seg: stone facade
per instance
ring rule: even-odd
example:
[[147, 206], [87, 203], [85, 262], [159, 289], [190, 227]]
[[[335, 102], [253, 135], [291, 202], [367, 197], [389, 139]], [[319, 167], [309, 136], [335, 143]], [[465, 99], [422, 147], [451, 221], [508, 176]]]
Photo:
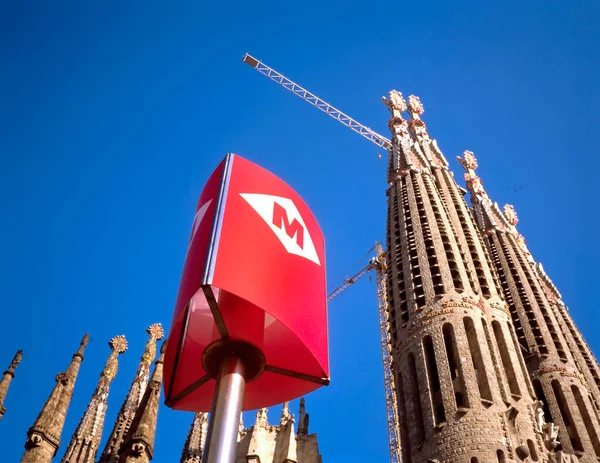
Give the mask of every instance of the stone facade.
[[[241, 417], [238, 435], [238, 443], [236, 463], [322, 463], [322, 457], [319, 452], [316, 434], [308, 434], [308, 415], [305, 411], [305, 400], [301, 399], [298, 430], [295, 434], [295, 418], [290, 412], [288, 403], [283, 404], [279, 425], [271, 425], [268, 421], [268, 411], [265, 407], [257, 412], [255, 424], [249, 428], [245, 428]], [[196, 413], [188, 434], [180, 463], [201, 463], [202, 455], [205, 448], [208, 424], [208, 413]]]

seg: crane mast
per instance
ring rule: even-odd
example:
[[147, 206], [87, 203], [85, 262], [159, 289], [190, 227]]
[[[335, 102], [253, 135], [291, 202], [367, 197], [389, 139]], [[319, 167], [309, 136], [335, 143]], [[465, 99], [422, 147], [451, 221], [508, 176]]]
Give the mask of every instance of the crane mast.
[[372, 270], [375, 270], [380, 333], [386, 407], [386, 412], [391, 463], [401, 463], [401, 445], [396, 395], [395, 380], [391, 368], [393, 360], [391, 346], [389, 315], [389, 307], [387, 297], [387, 269], [386, 258], [387, 254], [379, 242], [370, 250], [375, 250], [376, 256], [371, 259], [368, 264], [351, 277], [345, 279], [342, 284], [330, 292], [326, 301], [330, 302]]
[[[391, 368], [393, 359], [391, 348], [389, 314], [389, 307], [387, 299], [387, 276], [386, 253], [378, 242], [375, 246], [376, 255], [367, 266], [346, 281], [329, 295], [328, 302], [343, 292], [371, 270], [376, 270], [376, 280], [383, 368], [390, 457], [390, 463], [402, 463], [401, 445], [395, 383]], [[243, 61], [259, 72], [286, 89], [378, 146], [390, 151], [392, 147], [391, 141], [385, 137], [377, 133], [331, 105], [257, 59], [246, 53], [243, 57]]]

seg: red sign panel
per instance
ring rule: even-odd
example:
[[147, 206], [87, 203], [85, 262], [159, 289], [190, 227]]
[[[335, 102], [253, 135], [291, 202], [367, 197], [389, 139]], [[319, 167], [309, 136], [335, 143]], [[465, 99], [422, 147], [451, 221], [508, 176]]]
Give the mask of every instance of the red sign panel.
[[173, 408], [192, 411], [210, 411], [215, 382], [205, 353], [224, 341], [239, 341], [255, 347], [262, 354], [263, 364], [255, 379], [246, 385], [243, 409], [248, 410], [277, 404], [309, 392], [328, 382], [328, 359], [324, 240], [316, 220], [303, 200], [287, 184], [266, 170], [238, 156], [230, 154], [221, 163], [210, 177], [200, 197], [193, 223], [189, 245], [171, 327], [165, 361], [165, 379], [166, 403]]

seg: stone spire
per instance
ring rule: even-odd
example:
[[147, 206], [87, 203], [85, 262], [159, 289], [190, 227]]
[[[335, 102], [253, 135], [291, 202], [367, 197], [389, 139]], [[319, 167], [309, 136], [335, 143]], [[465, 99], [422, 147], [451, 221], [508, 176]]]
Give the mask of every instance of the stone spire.
[[180, 463], [201, 463], [205, 445], [208, 427], [208, 413], [204, 412], [198, 412], [195, 415], [184, 446]]
[[16, 353], [8, 369], [3, 373], [3, 377], [0, 381], [0, 421], [6, 411], [3, 405], [11, 382], [15, 375], [15, 370], [21, 361], [22, 359], [22, 350], [16, 351]]
[[156, 356], [156, 342], [164, 337], [164, 332], [161, 324], [152, 324], [146, 331], [149, 336], [137, 371], [135, 377], [115, 421], [113, 429], [108, 439], [98, 463], [115, 463], [119, 461], [119, 450], [128, 432], [146, 389], [150, 374], [150, 367]]
[[299, 413], [298, 435], [308, 435], [309, 414], [306, 413], [305, 403], [305, 399], [303, 396], [300, 400]]
[[160, 392], [163, 375], [163, 369], [164, 357], [167, 344], [165, 340], [161, 346], [159, 358], [155, 363], [154, 371], [141, 401], [126, 437], [119, 451], [119, 463], [147, 463], [151, 461], [153, 457], [153, 449], [155, 438], [157, 419], [160, 402]]
[[70, 443], [60, 463], [93, 463], [97, 454], [102, 434], [107, 406], [107, 401], [110, 385], [118, 370], [118, 356], [127, 350], [127, 342], [124, 336], [116, 336], [108, 342], [111, 352], [103, 370], [100, 375], [100, 379], [92, 396], [89, 404], [74, 433]]
[[60, 445], [60, 438], [73, 392], [74, 385], [78, 375], [84, 352], [90, 337], [87, 333], [82, 339], [79, 347], [66, 371], [58, 374], [56, 378], [56, 384], [51, 394], [33, 425], [28, 431], [24, 455], [20, 463], [49, 463], [55, 455]]

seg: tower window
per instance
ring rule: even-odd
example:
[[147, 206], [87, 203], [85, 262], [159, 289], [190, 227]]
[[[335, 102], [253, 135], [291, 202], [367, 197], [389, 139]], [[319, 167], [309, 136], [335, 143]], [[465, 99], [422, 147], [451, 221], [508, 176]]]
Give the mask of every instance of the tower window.
[[400, 415], [399, 426], [400, 426], [401, 440], [403, 449], [404, 461], [406, 463], [412, 463], [411, 456], [411, 451], [410, 438], [406, 421], [407, 421], [406, 406], [406, 400], [402, 375], [399, 371], [396, 378], [397, 400], [398, 410]]
[[424, 418], [421, 403], [421, 395], [419, 389], [416, 364], [415, 357], [413, 353], [408, 354], [408, 369], [409, 395], [407, 402], [411, 406], [414, 418], [416, 416], [416, 422], [414, 423], [415, 437], [415, 445], [419, 445], [423, 443], [425, 439]]
[[581, 441], [579, 436], [569, 407], [559, 383], [557, 380], [553, 380], [551, 384], [557, 404], [567, 432], [573, 448], [576, 451], [584, 451]]
[[492, 327], [500, 353], [501, 359], [512, 395], [515, 400], [520, 400], [521, 394], [516, 377], [514, 368], [501, 326], [498, 321], [492, 321]]
[[435, 418], [434, 422], [436, 426], [440, 425], [446, 421], [445, 411], [443, 401], [439, 376], [439, 373], [436, 361], [435, 352], [433, 341], [431, 336], [426, 336], [423, 340], [423, 347], [427, 370], [427, 375], [429, 383], [432, 404]]
[[486, 370], [473, 320], [466, 316], [463, 320], [467, 337], [469, 347], [478, 385], [481, 400], [484, 406], [488, 407], [492, 405], [493, 401]]
[[464, 380], [464, 375], [462, 366], [460, 359], [453, 326], [449, 323], [444, 324], [442, 329], [446, 351], [454, 392], [456, 404], [457, 408], [469, 408], [469, 403]]
[[578, 387], [572, 384], [571, 389], [578, 407], [580, 413], [593, 446], [596, 456], [600, 458], [600, 441], [593, 425], [592, 419], [585, 403], [582, 395]]

